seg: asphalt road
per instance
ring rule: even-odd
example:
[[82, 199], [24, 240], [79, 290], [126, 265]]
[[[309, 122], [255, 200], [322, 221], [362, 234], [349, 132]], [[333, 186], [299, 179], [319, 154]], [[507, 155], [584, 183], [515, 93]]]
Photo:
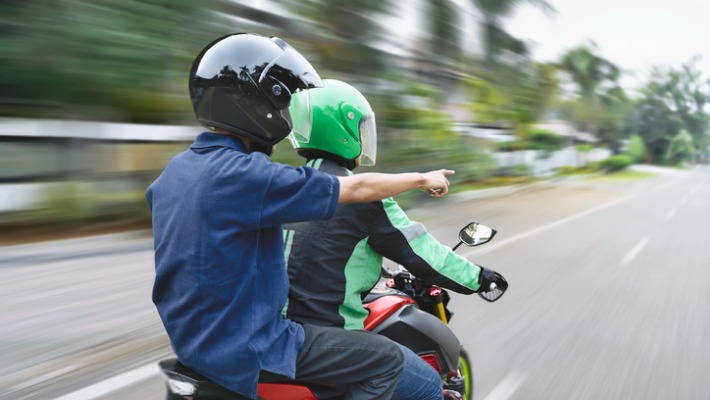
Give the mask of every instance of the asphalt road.
[[[473, 296], [453, 295], [451, 306], [455, 314], [451, 324], [471, 355], [475, 376], [475, 397], [480, 400], [655, 399], [709, 400], [710, 396], [710, 247], [706, 241], [710, 224], [710, 169], [696, 169], [618, 185], [594, 184], [575, 181], [542, 184], [499, 197], [474, 198], [468, 195], [451, 196], [431, 206], [411, 211], [409, 216], [425, 223], [432, 234], [447, 244], [455, 245], [458, 229], [473, 219], [498, 229], [498, 234], [491, 243], [475, 248], [459, 248], [459, 252], [473, 261], [504, 274], [511, 286], [500, 302], [489, 304]], [[150, 299], [153, 271], [151, 240], [141, 233], [0, 248], [0, 399], [116, 400], [121, 399], [163, 400], [165, 393], [154, 362], [172, 353]]]

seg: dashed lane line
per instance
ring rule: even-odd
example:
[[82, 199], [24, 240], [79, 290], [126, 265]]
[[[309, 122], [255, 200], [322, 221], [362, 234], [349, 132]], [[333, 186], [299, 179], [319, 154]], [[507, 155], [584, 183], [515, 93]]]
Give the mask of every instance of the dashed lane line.
[[135, 383], [145, 380], [160, 373], [160, 371], [157, 363], [152, 363], [147, 365], [131, 370], [82, 389], [54, 399], [55, 400], [93, 400]]
[[623, 259], [621, 263], [621, 266], [626, 265], [632, 261], [641, 251], [646, 245], [650, 239], [649, 236], [646, 236], [635, 246], [629, 251]]
[[506, 400], [510, 398], [524, 381], [526, 377], [522, 374], [518, 373], [512, 373], [504, 378], [485, 398], [485, 400]]

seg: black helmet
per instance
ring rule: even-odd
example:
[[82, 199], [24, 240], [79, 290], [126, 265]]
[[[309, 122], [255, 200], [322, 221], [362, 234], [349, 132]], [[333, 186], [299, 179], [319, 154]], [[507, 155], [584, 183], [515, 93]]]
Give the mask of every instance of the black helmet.
[[[323, 86], [320, 77], [308, 61], [295, 49], [279, 38], [247, 33], [236, 33], [224, 36], [213, 41], [202, 50], [193, 63], [189, 79], [190, 96], [197, 119], [201, 124], [211, 128], [220, 128], [249, 138], [265, 147], [270, 147], [285, 138], [291, 131], [307, 139], [310, 134], [310, 106], [296, 107], [289, 112], [289, 104], [293, 92]], [[304, 115], [291, 115], [294, 111]]]

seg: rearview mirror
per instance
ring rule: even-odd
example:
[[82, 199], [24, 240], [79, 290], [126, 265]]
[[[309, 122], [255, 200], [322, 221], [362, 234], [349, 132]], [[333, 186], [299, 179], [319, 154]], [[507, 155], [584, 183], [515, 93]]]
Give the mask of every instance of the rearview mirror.
[[471, 222], [462, 229], [459, 234], [459, 240], [469, 246], [477, 246], [489, 242], [494, 237], [497, 232], [495, 229], [476, 222]]

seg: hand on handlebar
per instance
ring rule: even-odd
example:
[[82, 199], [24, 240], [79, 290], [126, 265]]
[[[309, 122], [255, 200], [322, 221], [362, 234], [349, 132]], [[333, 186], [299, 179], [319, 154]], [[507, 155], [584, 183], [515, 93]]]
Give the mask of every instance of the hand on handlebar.
[[479, 280], [480, 286], [477, 292], [489, 292], [498, 289], [504, 291], [507, 289], [508, 285], [507, 281], [499, 274], [492, 270], [481, 267], [481, 272], [479, 276]]

